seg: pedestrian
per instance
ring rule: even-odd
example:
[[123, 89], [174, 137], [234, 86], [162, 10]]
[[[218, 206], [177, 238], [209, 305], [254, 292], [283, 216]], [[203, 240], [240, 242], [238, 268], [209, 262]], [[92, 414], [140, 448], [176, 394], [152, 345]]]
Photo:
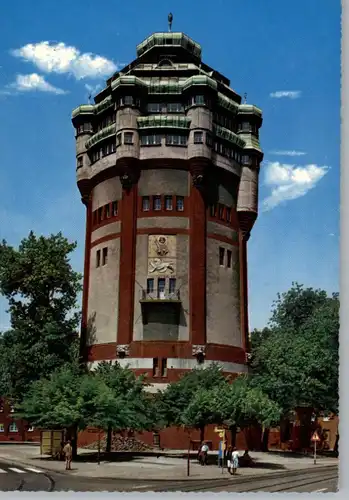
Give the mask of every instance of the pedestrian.
[[64, 454], [65, 456], [66, 466], [66, 470], [71, 470], [72, 454], [72, 449], [71, 442], [69, 439], [63, 449]]
[[232, 447], [231, 444], [228, 448], [226, 455], [227, 462], [227, 466], [228, 472], [229, 474], [233, 473], [231, 472], [232, 466]]
[[203, 465], [207, 465], [207, 456], [209, 448], [205, 441], [203, 441], [200, 450], [200, 455], [199, 453], [200, 460], [200, 464]]
[[236, 447], [234, 447], [232, 453], [232, 461], [231, 466], [232, 464], [233, 475], [235, 475], [238, 467], [239, 467], [239, 452], [238, 452]]

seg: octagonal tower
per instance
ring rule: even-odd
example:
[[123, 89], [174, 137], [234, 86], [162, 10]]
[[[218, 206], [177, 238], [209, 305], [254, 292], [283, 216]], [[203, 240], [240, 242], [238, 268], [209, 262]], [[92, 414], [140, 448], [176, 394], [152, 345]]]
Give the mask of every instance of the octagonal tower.
[[106, 86], [94, 99], [95, 104], [81, 105], [72, 112], [72, 119], [76, 132], [77, 184], [87, 210], [81, 346], [86, 360], [92, 364], [113, 359], [128, 365], [138, 373], [147, 373], [155, 388], [163, 387], [188, 369], [216, 361], [221, 363], [225, 372], [233, 374], [247, 371], [248, 329], [246, 243], [257, 216], [259, 166], [263, 157], [258, 138], [262, 120], [261, 109], [241, 102], [241, 98], [230, 86], [229, 80], [201, 61], [201, 46], [182, 33], [154, 33], [137, 47], [137, 58], [107, 81]]

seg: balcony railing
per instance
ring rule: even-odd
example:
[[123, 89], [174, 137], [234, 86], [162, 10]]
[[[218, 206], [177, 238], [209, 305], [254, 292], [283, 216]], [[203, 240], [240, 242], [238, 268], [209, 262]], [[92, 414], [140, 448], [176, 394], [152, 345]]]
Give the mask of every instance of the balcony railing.
[[142, 289], [140, 299], [142, 302], [163, 301], [169, 302], [173, 301], [176, 302], [180, 301], [180, 289], [170, 290], [156, 289], [150, 290]]

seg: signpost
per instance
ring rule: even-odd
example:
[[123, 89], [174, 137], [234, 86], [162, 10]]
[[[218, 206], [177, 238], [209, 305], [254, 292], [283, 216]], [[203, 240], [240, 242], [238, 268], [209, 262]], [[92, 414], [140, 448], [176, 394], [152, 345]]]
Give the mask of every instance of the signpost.
[[320, 439], [318, 434], [316, 430], [312, 436], [311, 440], [314, 444], [314, 465], [316, 465], [316, 456], [317, 446], [317, 442], [320, 442]]
[[[222, 475], [224, 472], [224, 457], [226, 444], [225, 437], [225, 429], [221, 429], [216, 427], [214, 430], [214, 432], [218, 433], [221, 440], [219, 444], [219, 455], [218, 455], [221, 460]], [[219, 460], [218, 462], [218, 467], [219, 465]]]

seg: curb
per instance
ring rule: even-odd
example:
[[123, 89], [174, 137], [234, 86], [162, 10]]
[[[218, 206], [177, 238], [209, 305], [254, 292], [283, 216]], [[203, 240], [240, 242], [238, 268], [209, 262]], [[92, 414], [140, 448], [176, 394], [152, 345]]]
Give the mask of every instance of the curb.
[[[291, 473], [296, 474], [302, 473], [303, 474], [310, 474], [319, 469], [331, 469], [335, 467], [338, 469], [338, 465], [318, 465], [313, 468], [308, 468], [310, 467], [295, 469], [291, 469], [281, 472], [273, 472], [266, 474], [261, 473], [261, 474], [241, 476], [237, 480], [237, 482], [245, 482], [251, 480], [251, 478], [259, 478], [267, 476], [274, 477], [284, 477]], [[96, 480], [121, 480], [119, 481], [127, 480], [127, 477], [107, 476], [108, 477], [100, 476], [89, 476], [78, 474], [73, 475], [65, 470], [59, 471], [35, 464], [39, 468], [48, 474], [55, 474], [70, 477], [88, 478]], [[208, 478], [206, 479], [200, 476], [198, 477], [186, 477], [172, 479], [172, 481], [201, 481], [205, 482], [210, 481], [221, 481], [223, 477]], [[5, 457], [3, 457], [0, 452], [0, 460], [3, 460], [14, 465], [19, 465], [24, 467], [29, 466], [33, 466], [33, 463]], [[162, 479], [149, 477], [147, 478], [132, 478], [132, 480], [141, 481], [158, 481], [159, 483], [171, 481], [171, 478], [166, 478]]]

